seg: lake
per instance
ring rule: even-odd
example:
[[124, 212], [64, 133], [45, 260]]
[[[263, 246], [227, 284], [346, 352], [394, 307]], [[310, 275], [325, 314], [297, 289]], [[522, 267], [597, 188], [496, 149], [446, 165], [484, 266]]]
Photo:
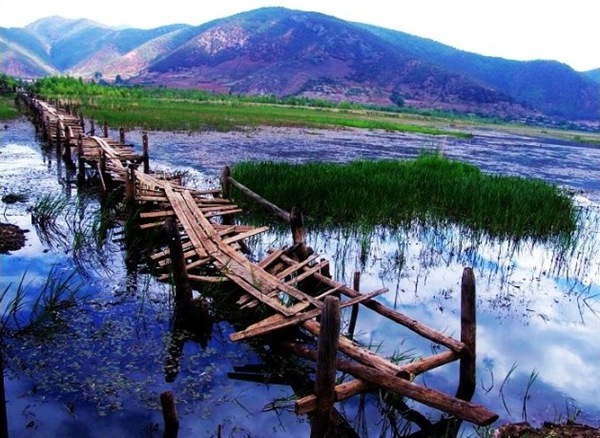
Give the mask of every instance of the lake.
[[[497, 424], [527, 420], [533, 424], [571, 419], [596, 427], [600, 426], [600, 348], [595, 337], [600, 328], [600, 181], [596, 173], [600, 163], [600, 148], [560, 140], [474, 130], [472, 139], [439, 138], [378, 131], [267, 128], [245, 132], [188, 134], [149, 132], [152, 168], [186, 170], [191, 184], [205, 187], [215, 183], [222, 167], [243, 160], [329, 161], [340, 162], [363, 158], [412, 158], [424, 150], [438, 150], [451, 158], [471, 162], [487, 172], [539, 178], [572, 190], [581, 208], [581, 227], [576, 244], [567, 251], [551, 243], [526, 241], [512, 242], [477, 236], [458, 226], [440, 228], [415, 226], [400, 230], [378, 229], [368, 237], [350, 230], [332, 229], [308, 234], [308, 245], [331, 261], [334, 278], [351, 284], [354, 271], [361, 271], [361, 290], [367, 291], [387, 287], [390, 291], [377, 299], [412, 318], [457, 337], [460, 329], [460, 280], [464, 266], [474, 267], [477, 283], [478, 328], [477, 347], [478, 385], [474, 400], [501, 415]], [[185, 342], [178, 376], [173, 383], [164, 382], [165, 364], [171, 339], [171, 308], [169, 285], [159, 283], [137, 266], [127, 265], [120, 243], [119, 226], [108, 231], [104, 241], [73, 242], [95, 223], [100, 204], [94, 193], [79, 193], [53, 149], [39, 143], [29, 122], [19, 119], [2, 134], [0, 154], [2, 193], [26, 192], [28, 201], [1, 205], [6, 221], [30, 230], [25, 248], [0, 257], [5, 305], [23, 278], [28, 296], [36, 295], [50, 274], [76, 285], [86, 295], [79, 304], [59, 309], [55, 318], [64, 321], [48, 334], [25, 333], [7, 338], [5, 347], [10, 436], [163, 436], [158, 393], [170, 388], [177, 396], [183, 436], [284, 436], [308, 436], [309, 422], [293, 413], [293, 391], [289, 384], [248, 382], [229, 378], [227, 374], [242, 366], [273, 367], [262, 348], [228, 341], [233, 327], [216, 314], [208, 343]], [[438, 347], [364, 309], [360, 311], [355, 338], [385, 355], [416, 357], [438, 351]], [[375, 394], [351, 399], [337, 407], [361, 436], [390, 436], [404, 426], [403, 421], [384, 414], [386, 407]], [[69, 206], [49, 233], [32, 224], [28, 208], [45, 193], [70, 198]], [[453, 394], [459, 369], [455, 363], [419, 377], [420, 382]], [[268, 247], [291, 243], [285, 233], [271, 232], [251, 241], [258, 259]], [[130, 132], [127, 140], [141, 146], [141, 132]], [[469, 426], [462, 429], [467, 436], [482, 434]], [[420, 411], [438, 418], [439, 414], [418, 405]], [[344, 328], [348, 324], [349, 312], [344, 314]]]

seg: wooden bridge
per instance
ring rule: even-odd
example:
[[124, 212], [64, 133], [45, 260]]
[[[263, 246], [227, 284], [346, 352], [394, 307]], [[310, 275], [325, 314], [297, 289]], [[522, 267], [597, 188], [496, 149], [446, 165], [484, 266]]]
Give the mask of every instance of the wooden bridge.
[[[300, 415], [315, 411], [324, 419], [325, 429], [333, 403], [379, 387], [410, 398], [460, 419], [480, 425], [490, 425], [499, 417], [484, 407], [469, 402], [475, 390], [475, 288], [473, 271], [468, 267], [463, 271], [462, 291], [461, 340], [454, 339], [376, 301], [375, 297], [388, 291], [384, 289], [363, 293], [358, 291], [358, 281], [352, 288], [330, 278], [328, 262], [314, 254], [304, 240], [301, 216], [298, 211], [286, 212], [271, 204], [233, 179], [227, 169], [223, 172], [221, 189], [201, 191], [183, 186], [177, 181], [150, 173], [147, 136], [141, 155], [125, 142], [122, 129], [119, 140], [110, 140], [106, 126], [102, 137], [85, 132], [83, 117], [23, 94], [23, 99], [33, 111], [34, 117], [45, 138], [63, 148], [65, 160], [71, 160], [71, 148], [77, 148], [78, 172], [80, 183], [91, 173], [99, 177], [103, 192], [119, 185], [124, 188], [124, 203], [135, 217], [140, 230], [161, 228], [170, 232], [168, 243], [151, 251], [148, 261], [161, 281], [174, 279], [178, 289], [176, 300], [179, 305], [186, 305], [193, 298], [188, 282], [231, 282], [239, 295], [237, 302], [240, 309], [260, 308], [267, 310], [266, 317], [231, 335], [233, 342], [259, 336], [272, 341], [268, 336], [284, 328], [297, 327], [317, 338], [318, 347], [280, 339], [278, 345], [300, 356], [315, 360], [317, 372], [316, 394], [296, 400], [296, 410]], [[355, 324], [359, 303], [431, 341], [445, 347], [446, 351], [403, 365], [396, 364], [366, 348], [339, 332], [339, 308], [353, 306], [351, 326]], [[232, 185], [291, 224], [293, 244], [288, 247], [271, 249], [265, 259], [252, 263], [244, 253], [245, 239], [267, 231], [269, 227], [258, 227], [236, 224], [233, 215], [242, 211], [230, 198]], [[461, 363], [455, 397], [413, 382], [416, 375], [457, 360]], [[351, 374], [355, 380], [335, 385], [335, 370]], [[334, 341], [325, 342], [322, 338], [331, 338], [330, 325], [334, 333]], [[321, 434], [313, 429], [314, 436]]]

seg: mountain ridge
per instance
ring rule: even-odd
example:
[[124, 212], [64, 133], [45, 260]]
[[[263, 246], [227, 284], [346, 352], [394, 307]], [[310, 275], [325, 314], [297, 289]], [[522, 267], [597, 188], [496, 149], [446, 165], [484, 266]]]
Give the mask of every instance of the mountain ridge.
[[543, 116], [566, 120], [600, 120], [600, 100], [594, 72], [580, 73], [557, 61], [516, 61], [465, 52], [435, 41], [401, 32], [370, 25], [345, 21], [325, 14], [275, 7], [257, 9], [214, 20], [197, 26], [174, 24], [146, 30], [114, 28], [86, 19], [71, 20], [56, 16], [38, 20], [23, 28], [0, 28], [0, 71], [16, 76], [37, 77], [55, 74], [66, 74], [112, 81], [117, 78], [135, 83], [207, 89], [226, 93], [292, 95], [386, 105], [397, 103], [420, 107], [517, 118]]

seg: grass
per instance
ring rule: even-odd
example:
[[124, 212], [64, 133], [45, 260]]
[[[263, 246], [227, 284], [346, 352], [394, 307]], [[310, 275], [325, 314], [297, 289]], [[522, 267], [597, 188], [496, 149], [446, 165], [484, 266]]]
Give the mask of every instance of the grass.
[[83, 110], [87, 117], [107, 122], [113, 126], [122, 126], [128, 129], [139, 127], [150, 130], [187, 131], [201, 131], [205, 130], [228, 131], [261, 126], [321, 128], [346, 128], [379, 129], [390, 131], [418, 133], [432, 135], [445, 135], [463, 138], [471, 138], [471, 133], [443, 129], [404, 122], [397, 114], [391, 115], [370, 111], [357, 111], [323, 108], [291, 106], [276, 104], [228, 101], [198, 101], [186, 99], [159, 99], [150, 97], [136, 98], [123, 98], [99, 97], [94, 99], [92, 104], [83, 104]]
[[61, 318], [61, 310], [74, 306], [82, 296], [84, 284], [76, 278], [77, 271], [73, 270], [67, 273], [59, 266], [55, 264], [50, 271], [46, 279], [41, 285], [25, 284], [26, 272], [22, 277], [15, 290], [10, 283], [0, 294], [0, 308], [4, 309], [0, 319], [1, 338], [11, 332], [12, 334], [35, 333], [41, 336], [52, 333], [57, 326], [62, 326], [64, 322]]
[[227, 131], [260, 126], [328, 128], [333, 127], [375, 129], [470, 138], [472, 134], [454, 129], [440, 129], [433, 123], [424, 122], [425, 117], [417, 113], [407, 114], [405, 109], [393, 106], [382, 107], [356, 104], [348, 102], [336, 102], [300, 97], [250, 96], [209, 93], [201, 90], [183, 90], [160, 88], [122, 87], [94, 84], [71, 78], [50, 77], [38, 80], [30, 89], [44, 98], [58, 99], [80, 105], [86, 117], [129, 129], [137, 128], [172, 131], [197, 131], [208, 130]]
[[19, 115], [19, 111], [14, 104], [14, 94], [7, 94], [9, 95], [0, 94], [0, 120], [7, 120], [15, 118]]
[[[232, 170], [234, 178], [270, 201], [289, 211], [294, 206], [298, 206], [304, 211], [308, 223], [316, 226], [347, 225], [355, 227], [406, 226], [417, 221], [449, 221], [465, 225], [476, 231], [483, 231], [495, 236], [520, 238], [525, 237], [541, 238], [572, 233], [576, 228], [576, 214], [571, 198], [559, 189], [540, 180], [484, 174], [475, 166], [447, 159], [434, 153], [414, 160], [398, 161], [392, 160], [357, 161], [347, 164], [314, 162], [300, 165], [281, 162], [245, 162], [235, 165]], [[235, 200], [246, 208], [252, 208], [239, 193], [234, 192]]]

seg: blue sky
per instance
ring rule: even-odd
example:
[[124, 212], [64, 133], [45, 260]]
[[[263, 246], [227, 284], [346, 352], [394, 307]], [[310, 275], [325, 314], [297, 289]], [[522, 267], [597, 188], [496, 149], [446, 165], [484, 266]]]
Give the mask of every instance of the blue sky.
[[565, 63], [577, 70], [582, 71], [600, 67], [600, 0], [371, 0], [367, 1], [341, 0], [235, 0], [206, 1], [172, 0], [165, 1], [111, 0], [92, 1], [79, 0], [20, 0], [9, 7], [4, 7], [0, 16], [0, 27], [22, 27], [40, 18], [52, 15], [60, 15], [67, 18], [88, 18], [107, 25], [126, 25], [142, 28], [151, 28], [166, 24], [183, 23], [198, 25], [214, 19], [265, 6], [282, 6], [294, 9], [320, 12], [343, 19], [377, 25], [432, 39], [457, 48], [481, 54], [519, 60], [550, 59]]

